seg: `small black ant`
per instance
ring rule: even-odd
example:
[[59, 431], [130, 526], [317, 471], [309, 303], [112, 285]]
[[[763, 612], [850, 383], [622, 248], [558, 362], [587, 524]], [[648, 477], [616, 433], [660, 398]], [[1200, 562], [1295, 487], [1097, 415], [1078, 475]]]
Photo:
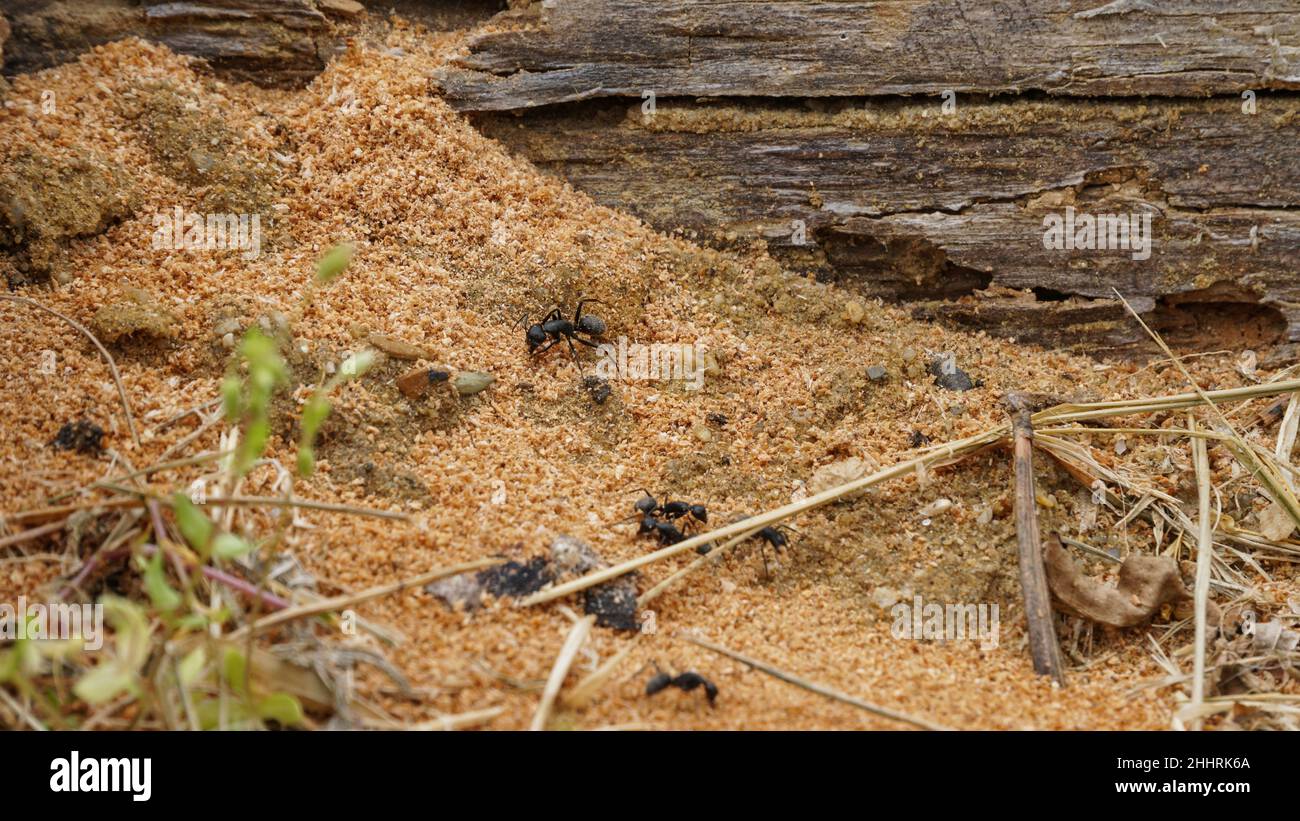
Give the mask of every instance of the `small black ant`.
[[[530, 355], [534, 356], [542, 354], [561, 341], [566, 341], [575, 362], [580, 367], [574, 341], [592, 348], [599, 348], [599, 344], [588, 337], [598, 338], [604, 335], [607, 329], [605, 321], [594, 314], [583, 314], [583, 306], [589, 303], [605, 304], [600, 300], [588, 298], [579, 300], [572, 320], [566, 319], [558, 307], [552, 308], [541, 321], [534, 323], [527, 328], [525, 336]], [[523, 320], [523, 316], [516, 324]]]
[[798, 534], [795, 530], [786, 525], [778, 525], [776, 526], [766, 526], [755, 533], [750, 537], [760, 540], [760, 552], [764, 565], [764, 575], [770, 577], [765, 550], [766, 546], [770, 545], [778, 554], [790, 543], [786, 532]]
[[644, 514], [638, 528], [638, 535], [655, 535], [661, 545], [668, 546], [673, 545], [685, 540], [686, 536], [678, 527], [671, 522], [657, 519], [649, 514]]
[[648, 491], [642, 490], [643, 496], [633, 505], [638, 514], [657, 516], [667, 520], [674, 521], [688, 515], [700, 523], [707, 523], [708, 513], [706, 506], [701, 504], [695, 504], [682, 501], [666, 501], [661, 505]]
[[683, 519], [707, 523], [708, 513], [705, 505], [676, 501], [668, 501], [662, 504], [657, 501], [655, 497], [643, 489], [643, 495], [634, 504], [635, 513], [631, 518], [640, 517], [638, 535], [655, 535], [662, 546], [669, 546], [679, 543], [688, 537], [675, 522]]
[[689, 671], [673, 676], [660, 670], [646, 685], [646, 695], [651, 696], [671, 686], [686, 692], [702, 687], [711, 706], [713, 706], [718, 693], [718, 688], [710, 681], [696, 672]]

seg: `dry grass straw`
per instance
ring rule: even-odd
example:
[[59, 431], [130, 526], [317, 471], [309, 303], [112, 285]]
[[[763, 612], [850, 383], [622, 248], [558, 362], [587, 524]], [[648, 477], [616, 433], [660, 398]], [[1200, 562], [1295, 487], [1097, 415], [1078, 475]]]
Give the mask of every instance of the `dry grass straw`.
[[[1009, 422], [957, 441], [929, 447], [920, 455], [810, 497], [692, 537], [673, 545], [555, 586], [521, 600], [519, 606], [531, 606], [559, 599], [638, 569], [684, 553], [703, 544], [731, 539], [854, 495], [882, 483], [964, 458], [988, 447], [1007, 442], [1012, 429]], [[1186, 409], [1208, 403], [1212, 405], [1300, 391], [1300, 378], [1240, 388], [1137, 399], [1088, 403], [1067, 403], [1032, 414], [1037, 445], [1081, 471], [1088, 467], [1093, 478], [1109, 478], [1109, 483], [1136, 490], [1139, 486], [1131, 479], [1103, 468], [1087, 455], [1087, 450], [1054, 435], [1058, 433], [1097, 433], [1101, 429], [1072, 426], [1083, 421]], [[1264, 468], [1259, 454], [1235, 435], [1203, 433], [1204, 437], [1239, 443], [1239, 452], [1254, 460], [1251, 475], [1280, 477], [1283, 472], [1276, 468]], [[1177, 510], [1177, 499], [1146, 487], [1140, 493], [1150, 494]], [[1194, 525], [1182, 514], [1183, 525], [1192, 532]], [[1177, 431], [1155, 431], [1170, 435]], [[1164, 513], [1172, 518], [1181, 514]]]
[[543, 691], [540, 702], [530, 725], [530, 730], [535, 731], [545, 730], [556, 699], [573, 662], [595, 623], [595, 616], [588, 615], [577, 619], [571, 628], [553, 666]]
[[716, 644], [679, 632], [678, 637], [688, 642], [742, 663], [780, 680], [839, 702], [847, 704], [877, 716], [928, 730], [939, 731], [950, 729], [941, 725], [875, 705], [781, 670], [771, 665]]
[[377, 598], [425, 585], [442, 578], [499, 564], [502, 560], [489, 558], [438, 568], [401, 581], [376, 586], [357, 593], [337, 596], [277, 611], [242, 627], [228, 635], [231, 640], [237, 639], [302, 618], [338, 611]]
[[107, 362], [122, 404], [127, 425], [133, 441], [138, 449], [142, 446], [139, 438], [129, 400], [114, 359], [108, 351], [90, 330], [75, 320], [56, 310], [28, 298], [9, 294], [0, 294], [0, 299], [28, 305], [50, 314], [62, 320], [88, 338]]
[[927, 468], [974, 452], [1003, 439], [1011, 431], [1008, 424], [930, 451], [924, 455], [901, 462], [872, 474], [776, 509], [689, 538], [677, 544], [583, 576], [540, 592], [520, 601], [519, 606], [531, 606], [551, 601], [588, 588], [637, 569], [681, 554], [710, 542], [720, 542], [781, 522], [798, 514], [850, 496], [888, 480], [913, 473], [919, 468]]
[[[1192, 706], [1197, 707], [1203, 703], [1205, 694], [1206, 645], [1208, 634], [1206, 618], [1213, 550], [1213, 540], [1210, 510], [1210, 472], [1206, 440], [1195, 436], [1191, 441], [1198, 488], [1198, 546], [1194, 592], [1195, 623], [1194, 644], [1194, 663], [1192, 685]], [[1189, 413], [1189, 428], [1195, 429], [1195, 419]], [[1198, 717], [1193, 724], [1193, 729], [1199, 729], [1202, 723]]]

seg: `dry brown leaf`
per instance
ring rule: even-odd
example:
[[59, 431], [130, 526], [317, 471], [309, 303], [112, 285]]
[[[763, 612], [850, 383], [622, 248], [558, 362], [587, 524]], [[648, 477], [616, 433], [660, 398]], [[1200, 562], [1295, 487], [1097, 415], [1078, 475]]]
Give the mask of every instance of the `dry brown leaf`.
[[1137, 555], [1130, 556], [1120, 567], [1118, 585], [1112, 586], [1086, 575], [1076, 564], [1055, 533], [1044, 540], [1044, 559], [1048, 585], [1061, 611], [1113, 627], [1129, 627], [1148, 621], [1166, 602], [1178, 602], [1192, 597], [1184, 584], [1178, 565], [1172, 558]]
[[1274, 501], [1264, 510], [1258, 514], [1260, 533], [1266, 538], [1272, 541], [1282, 541], [1288, 538], [1295, 528], [1295, 523], [1284, 506]]

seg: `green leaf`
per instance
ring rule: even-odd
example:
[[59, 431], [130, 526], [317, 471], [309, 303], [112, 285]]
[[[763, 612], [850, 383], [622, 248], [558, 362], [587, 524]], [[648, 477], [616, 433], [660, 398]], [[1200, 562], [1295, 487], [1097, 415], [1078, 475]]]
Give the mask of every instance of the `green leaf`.
[[250, 364], [250, 370], [269, 369], [273, 361], [278, 358], [278, 353], [274, 342], [263, 333], [258, 327], [254, 326], [249, 329], [241, 343], [240, 354]]
[[318, 261], [315, 282], [322, 285], [329, 283], [346, 269], [354, 252], [354, 247], [348, 243], [342, 243], [332, 248]]
[[122, 597], [106, 594], [98, 600], [103, 606], [106, 620], [115, 628], [115, 654], [117, 659], [132, 671], [138, 671], [145, 664], [151, 652], [149, 621], [142, 607], [132, 601]]
[[299, 701], [292, 695], [285, 693], [274, 693], [259, 701], [256, 707], [257, 716], [264, 720], [273, 720], [285, 727], [296, 726], [304, 723], [304, 711]]
[[18, 654], [16, 648], [0, 653], [0, 683], [6, 683], [15, 678], [19, 668]]
[[178, 619], [175, 624], [178, 631], [185, 632], [201, 630], [208, 626], [210, 622], [207, 616], [201, 613], [190, 613]]
[[238, 693], [243, 694], [245, 690], [247, 663], [243, 653], [233, 648], [227, 648], [224, 655], [223, 662], [222, 676], [227, 685]]
[[135, 673], [116, 661], [100, 665], [86, 673], [73, 687], [74, 693], [81, 699], [91, 705], [103, 704], [126, 692], [134, 691], [136, 678]]
[[262, 456], [265, 451], [271, 432], [270, 422], [264, 417], [260, 417], [250, 422], [245, 433], [244, 439], [240, 442], [236, 460], [235, 471], [241, 475], [247, 472], [252, 466], [254, 462]]
[[236, 421], [242, 412], [242, 392], [243, 386], [242, 381], [237, 375], [229, 375], [223, 379], [221, 386], [221, 393], [225, 418], [231, 422]]
[[163, 612], [171, 612], [178, 608], [182, 602], [182, 598], [178, 592], [170, 587], [166, 580], [163, 568], [163, 551], [160, 549], [155, 552], [151, 560], [146, 564], [144, 572], [144, 584], [146, 592], [157, 609]]
[[214, 538], [212, 545], [212, 551], [214, 556], [225, 559], [237, 558], [249, 552], [254, 548], [253, 544], [237, 536], [227, 533], [221, 533]]
[[181, 683], [187, 687], [193, 686], [201, 674], [206, 661], [206, 653], [204, 647], [198, 647], [185, 656], [178, 664], [178, 677]]
[[206, 556], [214, 527], [212, 522], [184, 493], [178, 492], [172, 496], [172, 506], [181, 534], [189, 545], [201, 555]]
[[[206, 698], [196, 704], [196, 712], [200, 727], [204, 730], [213, 730], [220, 728], [221, 700], [217, 698]], [[241, 701], [234, 700], [227, 700], [225, 710], [228, 729], [245, 729], [253, 717]]]
[[297, 470], [299, 475], [303, 477], [309, 477], [314, 473], [315, 467], [315, 460], [313, 447], [304, 445], [299, 448], [297, 455]]
[[319, 391], [313, 393], [304, 408], [302, 417], [303, 441], [308, 443], [314, 438], [320, 427], [331, 412], [332, 406], [328, 398]]

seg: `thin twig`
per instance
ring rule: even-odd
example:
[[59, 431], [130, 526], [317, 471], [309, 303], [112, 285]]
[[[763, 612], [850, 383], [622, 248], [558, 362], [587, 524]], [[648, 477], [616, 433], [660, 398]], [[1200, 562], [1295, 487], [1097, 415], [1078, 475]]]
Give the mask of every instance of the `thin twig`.
[[595, 621], [595, 616], [587, 615], [575, 621], [557, 657], [542, 693], [541, 699], [529, 729], [535, 731], [545, 730], [552, 708], [575, 657], [586, 639]]
[[760, 528], [756, 528], [733, 538], [700, 557], [660, 582], [638, 598], [637, 607], [643, 608], [652, 601], [683, 578], [707, 563], [716, 561], [732, 548], [757, 533]]
[[872, 486], [900, 476], [911, 475], [919, 468], [927, 468], [970, 453], [997, 442], [1009, 435], [1009, 425], [1004, 425], [947, 445], [919, 457], [901, 462], [869, 475], [806, 498], [687, 539], [679, 543], [605, 569], [599, 570], [525, 598], [519, 602], [519, 606], [530, 606], [550, 601], [587, 588], [645, 566], [680, 554], [711, 542], [717, 542], [770, 525], [805, 511], [811, 510], [852, 495]]
[[[411, 517], [404, 513], [295, 498], [259, 497], [234, 496], [230, 497], [209, 497], [199, 503], [200, 506], [237, 506], [294, 507], [409, 522]], [[148, 490], [113, 485], [113, 487], [128, 495], [101, 500], [31, 509], [13, 514], [8, 517], [11, 521], [60, 517], [80, 510], [144, 506], [145, 500], [151, 498], [165, 502], [171, 501]]]
[[7, 294], [0, 294], [0, 298], [29, 305], [58, 317], [83, 334], [93, 343], [107, 362], [118, 391], [129, 431], [137, 448], [142, 447], [136, 428], [128, 397], [113, 357], [91, 331], [75, 320], [56, 310], [48, 307], [34, 300], [19, 296]]
[[62, 530], [67, 522], [57, 521], [14, 534], [0, 538], [0, 548], [4, 548], [27, 541]]
[[[715, 542], [732, 537], [755, 527], [763, 527], [860, 492], [877, 484], [902, 476], [911, 475], [919, 468], [928, 468], [969, 455], [1010, 437], [1010, 424], [1005, 424], [964, 439], [928, 448], [924, 454], [807, 498], [729, 525], [687, 539], [682, 542], [539, 592], [520, 601], [520, 607], [545, 603], [585, 589], [653, 563], [675, 556], [709, 542]], [[1202, 404], [1208, 399], [1213, 404], [1300, 391], [1300, 379], [1246, 387], [1134, 400], [1064, 404], [1035, 413], [1031, 418], [1036, 427], [1046, 425], [1180, 409]]]
[[341, 595], [291, 607], [263, 617], [229, 634], [228, 638], [234, 640], [293, 620], [341, 610], [377, 598], [428, 584], [442, 578], [499, 564], [502, 560], [489, 558], [438, 568], [401, 581], [379, 585], [357, 593]]
[[49, 729], [42, 723], [11, 696], [5, 688], [0, 687], [0, 698], [18, 717], [23, 719], [33, 730], [40, 731], [45, 731]]
[[950, 729], [924, 719], [917, 718], [869, 703], [783, 671], [770, 665], [719, 645], [678, 632], [678, 637], [686, 641], [742, 663], [785, 682], [849, 705], [881, 717], [905, 723], [927, 730], [942, 731]]

